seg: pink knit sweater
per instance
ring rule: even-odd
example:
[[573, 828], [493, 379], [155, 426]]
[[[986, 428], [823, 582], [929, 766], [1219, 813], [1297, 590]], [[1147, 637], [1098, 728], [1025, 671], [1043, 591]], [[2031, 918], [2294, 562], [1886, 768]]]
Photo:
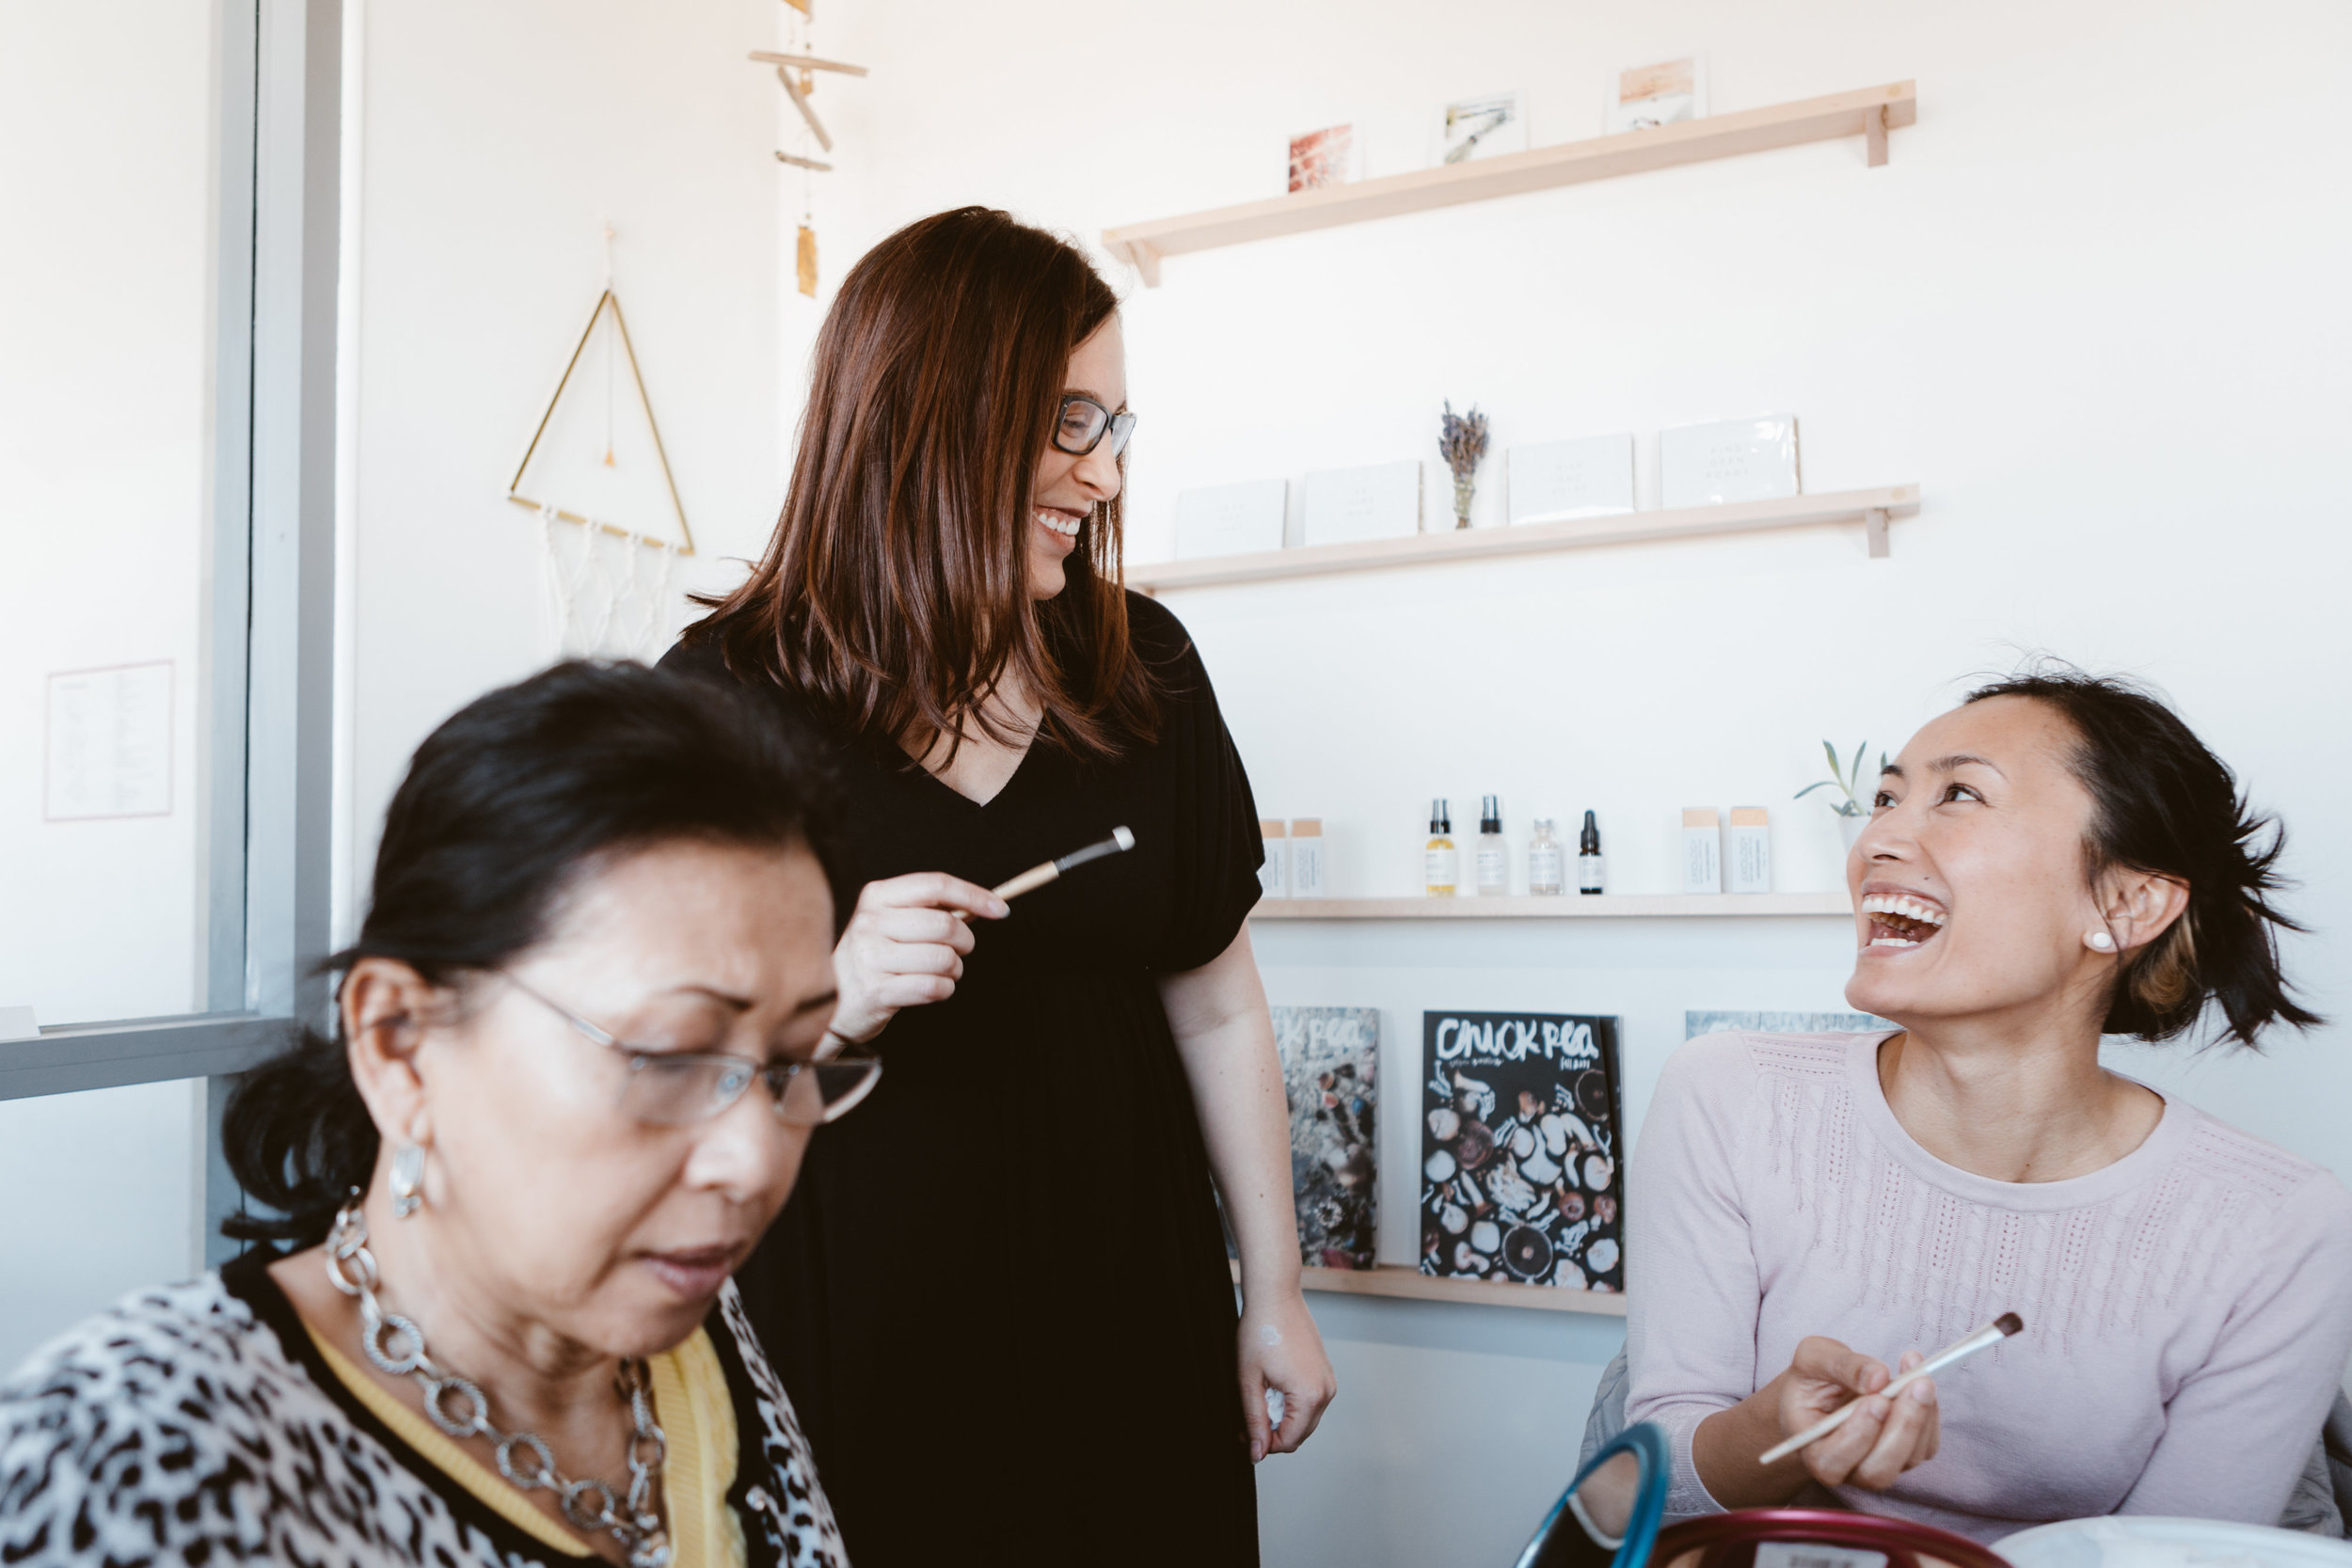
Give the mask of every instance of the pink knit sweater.
[[1837, 1488], [1845, 1506], [1922, 1521], [1989, 1542], [2036, 1523], [2121, 1512], [2275, 1523], [2308, 1456], [2352, 1349], [2352, 1196], [2327, 1172], [2169, 1098], [2156, 1131], [2130, 1156], [2086, 1177], [2032, 1185], [1993, 1181], [1941, 1163], [1903, 1132], [1882, 1094], [1871, 1035], [1713, 1035], [1690, 1041], [1668, 1063], [1632, 1160], [1628, 1201], [1629, 1418], [1663, 1426], [1675, 1455], [1671, 1514], [1718, 1511], [1691, 1465], [1691, 1435], [1704, 1417], [1737, 1402], [1787, 1368], [1799, 1339], [1820, 1333], [1893, 1363], [1906, 1348], [1931, 1353], [2010, 1309], [2024, 1317], [2026, 1332], [1939, 1376], [1941, 1451], [1883, 1493]]

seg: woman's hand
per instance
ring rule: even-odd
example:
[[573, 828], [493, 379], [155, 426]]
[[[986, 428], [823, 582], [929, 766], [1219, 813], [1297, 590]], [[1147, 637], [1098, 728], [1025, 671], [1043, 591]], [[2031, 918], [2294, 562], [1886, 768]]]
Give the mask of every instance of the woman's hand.
[[918, 873], [868, 883], [834, 951], [835, 980], [840, 997], [828, 1033], [846, 1043], [862, 1043], [878, 1036], [900, 1008], [946, 1001], [963, 974], [963, 957], [972, 951], [976, 938], [964, 916], [997, 920], [1009, 913], [1007, 903], [984, 888], [941, 873]]
[[[1890, 1400], [1878, 1394], [1894, 1376], [1884, 1364], [1827, 1338], [1812, 1337], [1801, 1341], [1788, 1370], [1780, 1380], [1779, 1422], [1784, 1436], [1795, 1435], [1860, 1396], [1862, 1405], [1836, 1431], [1795, 1455], [1814, 1480], [1825, 1486], [1849, 1485], [1884, 1491], [1908, 1470], [1934, 1456], [1940, 1442], [1940, 1422], [1932, 1378], [1915, 1382]], [[1901, 1357], [1899, 1370], [1907, 1371], [1925, 1359], [1914, 1350]]]
[[[1336, 1393], [1336, 1382], [1316, 1326], [1300, 1295], [1295, 1291], [1263, 1303], [1248, 1297], [1239, 1328], [1239, 1358], [1242, 1397], [1253, 1465], [1271, 1453], [1295, 1451], [1312, 1432]], [[1280, 1426], [1272, 1422], [1266, 1396], [1269, 1388], [1282, 1395]]]
[[[1907, 1470], [1934, 1456], [1940, 1442], [1940, 1423], [1932, 1379], [1921, 1379], [1890, 1401], [1879, 1395], [1893, 1376], [1884, 1364], [1825, 1337], [1810, 1337], [1800, 1342], [1789, 1368], [1743, 1401], [1703, 1419], [1692, 1437], [1692, 1462], [1707, 1491], [1726, 1510], [1787, 1504], [1811, 1481], [1883, 1491]], [[1863, 1405], [1835, 1432], [1801, 1451], [1765, 1467], [1757, 1462], [1762, 1453], [1859, 1397]], [[1915, 1350], [1900, 1358], [1906, 1371], [1923, 1359]]]

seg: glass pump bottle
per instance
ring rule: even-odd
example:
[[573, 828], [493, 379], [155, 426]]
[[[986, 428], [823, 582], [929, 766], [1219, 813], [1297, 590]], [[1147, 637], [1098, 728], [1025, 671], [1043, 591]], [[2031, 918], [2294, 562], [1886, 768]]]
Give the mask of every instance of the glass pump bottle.
[[1482, 799], [1480, 832], [1475, 849], [1474, 873], [1476, 893], [1482, 896], [1507, 895], [1510, 890], [1510, 865], [1508, 845], [1502, 832], [1499, 796], [1487, 795]]

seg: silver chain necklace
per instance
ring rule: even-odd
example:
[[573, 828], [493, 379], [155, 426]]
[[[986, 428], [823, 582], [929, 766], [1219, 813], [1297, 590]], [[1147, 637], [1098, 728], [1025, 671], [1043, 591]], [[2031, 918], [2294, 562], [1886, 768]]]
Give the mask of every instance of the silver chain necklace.
[[[356, 1192], [338, 1213], [326, 1245], [326, 1272], [336, 1290], [358, 1300], [362, 1321], [362, 1347], [371, 1362], [391, 1377], [414, 1377], [422, 1388], [425, 1413], [437, 1428], [457, 1440], [485, 1436], [493, 1442], [499, 1473], [520, 1490], [550, 1489], [558, 1492], [564, 1518], [584, 1532], [607, 1531], [627, 1551], [629, 1568], [668, 1568], [672, 1555], [665, 1528], [652, 1504], [666, 1455], [666, 1436], [653, 1418], [645, 1366], [634, 1358], [623, 1359], [617, 1388], [628, 1402], [633, 1424], [627, 1461], [631, 1477], [625, 1499], [599, 1479], [568, 1481], [558, 1472], [549, 1445], [530, 1431], [503, 1433], [489, 1420], [487, 1399], [474, 1382], [441, 1368], [429, 1357], [421, 1331], [407, 1318], [385, 1311], [375, 1294], [381, 1279]], [[528, 1469], [518, 1463], [518, 1450], [528, 1450]], [[461, 1413], [450, 1412], [453, 1396]]]

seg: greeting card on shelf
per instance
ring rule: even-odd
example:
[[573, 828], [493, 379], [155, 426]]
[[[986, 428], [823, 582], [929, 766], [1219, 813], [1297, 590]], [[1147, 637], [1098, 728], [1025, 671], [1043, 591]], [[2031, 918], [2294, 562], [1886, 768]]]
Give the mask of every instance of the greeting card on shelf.
[[1423, 1013], [1423, 1098], [1420, 1273], [1432, 1276], [1498, 1279], [1605, 1291], [1623, 1290], [1617, 1019], [1593, 1016], [1435, 1011]]
[[1661, 506], [1668, 510], [1736, 502], [1793, 498], [1801, 493], [1797, 419], [1792, 413], [1685, 426], [1661, 431], [1659, 437]]
[[1559, 521], [1634, 512], [1634, 437], [1628, 434], [1512, 447], [1506, 454], [1508, 517], [1511, 524]]
[[1353, 182], [1363, 177], [1363, 140], [1351, 123], [1309, 132], [1290, 139], [1287, 191], [1292, 194]]
[[1422, 462], [1409, 460], [1355, 468], [1311, 471], [1305, 476], [1303, 500], [1303, 543], [1310, 546], [1414, 536], [1422, 529]]
[[1506, 153], [1527, 151], [1530, 143], [1522, 94], [1515, 89], [1467, 98], [1443, 104], [1436, 116], [1433, 130], [1433, 163], [1441, 167]]
[[1653, 128], [1664, 124], [1702, 118], [1707, 114], [1705, 55], [1694, 55], [1670, 60], [1619, 70], [1611, 74], [1603, 133], [1611, 135]]
[[1177, 499], [1176, 558], [1192, 559], [1280, 549], [1283, 544], [1288, 503], [1288, 480], [1278, 479], [1180, 491]]
[[1302, 1263], [1313, 1267], [1368, 1271], [1376, 1264], [1376, 1069], [1380, 1020], [1377, 1008], [1277, 1006], [1271, 1010], [1288, 1098], [1293, 1177]]

